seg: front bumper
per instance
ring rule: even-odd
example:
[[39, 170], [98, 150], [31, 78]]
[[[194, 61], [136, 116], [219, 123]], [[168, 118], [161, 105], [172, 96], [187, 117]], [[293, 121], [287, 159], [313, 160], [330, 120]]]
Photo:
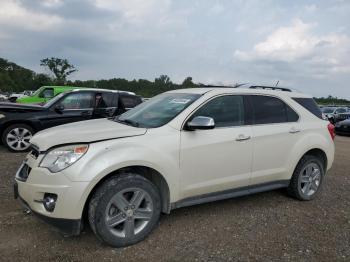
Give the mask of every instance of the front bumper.
[[[51, 174], [47, 169], [38, 167], [38, 161], [29, 155], [28, 155], [27, 159], [16, 174], [14, 189], [15, 198], [19, 199], [22, 205], [29, 210], [40, 219], [55, 227], [64, 234], [73, 235], [77, 235], [80, 233], [81, 225], [81, 220], [86, 198], [84, 194], [86, 193], [89, 182], [73, 182], [62, 173]], [[44, 206], [43, 201], [45, 194], [55, 194], [57, 197], [54, 210], [50, 212]], [[25, 169], [28, 173], [28, 176], [23, 178], [23, 173], [22, 171], [24, 166], [30, 167]]]
[[49, 217], [41, 214], [31, 209], [30, 207], [25, 200], [20, 197], [18, 193], [18, 187], [17, 182], [15, 182], [14, 187], [14, 193], [15, 199], [18, 199], [20, 203], [24, 208], [29, 210], [40, 220], [52, 226], [58, 230], [60, 232], [66, 235], [75, 236], [80, 234], [82, 226], [81, 219], [66, 219]]

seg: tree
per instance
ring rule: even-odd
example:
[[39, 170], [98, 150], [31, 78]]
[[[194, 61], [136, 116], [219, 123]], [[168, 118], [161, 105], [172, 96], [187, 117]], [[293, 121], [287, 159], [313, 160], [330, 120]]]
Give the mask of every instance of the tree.
[[154, 81], [156, 85], [163, 86], [165, 86], [169, 87], [173, 84], [172, 83], [169, 76], [165, 75], [160, 75], [159, 78], [155, 78], [155, 81]]
[[182, 83], [182, 86], [186, 88], [193, 87], [196, 85], [192, 82], [192, 77], [186, 77]]
[[47, 67], [54, 75], [56, 79], [56, 82], [60, 84], [64, 84], [66, 82], [66, 78], [74, 72], [78, 71], [77, 70], [74, 65], [70, 64], [68, 60], [59, 58], [51, 57], [52, 58], [47, 58], [40, 60], [40, 65], [44, 67]]

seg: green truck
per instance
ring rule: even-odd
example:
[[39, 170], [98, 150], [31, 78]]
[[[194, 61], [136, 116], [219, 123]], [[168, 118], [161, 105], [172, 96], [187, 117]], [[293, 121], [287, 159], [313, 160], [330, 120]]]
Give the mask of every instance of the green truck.
[[33, 93], [33, 95], [20, 98], [16, 99], [16, 103], [29, 104], [44, 104], [57, 95], [66, 91], [82, 88], [83, 87], [63, 86], [42, 86]]

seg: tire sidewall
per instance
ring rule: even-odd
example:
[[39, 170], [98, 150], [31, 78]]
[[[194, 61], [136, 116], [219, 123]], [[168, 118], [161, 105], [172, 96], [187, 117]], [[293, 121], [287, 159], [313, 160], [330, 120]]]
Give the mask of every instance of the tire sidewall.
[[[117, 247], [122, 247], [134, 244], [142, 240], [149, 235], [157, 223], [159, 219], [161, 207], [161, 204], [158, 190], [151, 182], [143, 178], [138, 177], [131, 179], [127, 178], [119, 180], [116, 184], [112, 182], [107, 184], [102, 196], [97, 203], [96, 210], [94, 216], [94, 222], [95, 232], [101, 240], [107, 243], [112, 246]], [[146, 227], [139, 233], [130, 239], [121, 238], [111, 233], [105, 223], [105, 212], [108, 204], [113, 196], [126, 188], [140, 188], [146, 191], [150, 196], [153, 202], [153, 209], [154, 211], [150, 220]]]
[[29, 151], [30, 147], [24, 150], [15, 150], [10, 147], [7, 143], [7, 136], [10, 131], [16, 128], [24, 128], [31, 132], [32, 136], [35, 134], [34, 129], [28, 125], [24, 124], [14, 124], [9, 126], [4, 130], [4, 131], [2, 135], [2, 143], [7, 147], [9, 151], [14, 152], [25, 152]]

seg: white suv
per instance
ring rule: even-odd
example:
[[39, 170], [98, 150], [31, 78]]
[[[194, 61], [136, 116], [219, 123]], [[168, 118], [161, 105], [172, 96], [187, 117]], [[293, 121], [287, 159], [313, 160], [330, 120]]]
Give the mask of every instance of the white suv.
[[291, 195], [300, 200], [312, 200], [320, 190], [327, 170], [331, 168], [334, 157], [334, 127], [322, 119], [321, 113], [311, 96], [284, 90], [267, 90], [263, 87], [241, 88], [213, 88], [208, 87], [170, 91], [157, 96], [116, 118], [94, 120], [64, 125], [39, 132], [32, 139], [32, 149], [16, 175], [15, 194], [27, 208], [46, 221], [57, 227], [66, 234], [80, 234], [83, 221], [87, 221], [98, 238], [112, 246], [120, 247], [133, 244], [145, 238], [157, 224], [161, 212], [169, 214], [172, 209], [285, 187]]

